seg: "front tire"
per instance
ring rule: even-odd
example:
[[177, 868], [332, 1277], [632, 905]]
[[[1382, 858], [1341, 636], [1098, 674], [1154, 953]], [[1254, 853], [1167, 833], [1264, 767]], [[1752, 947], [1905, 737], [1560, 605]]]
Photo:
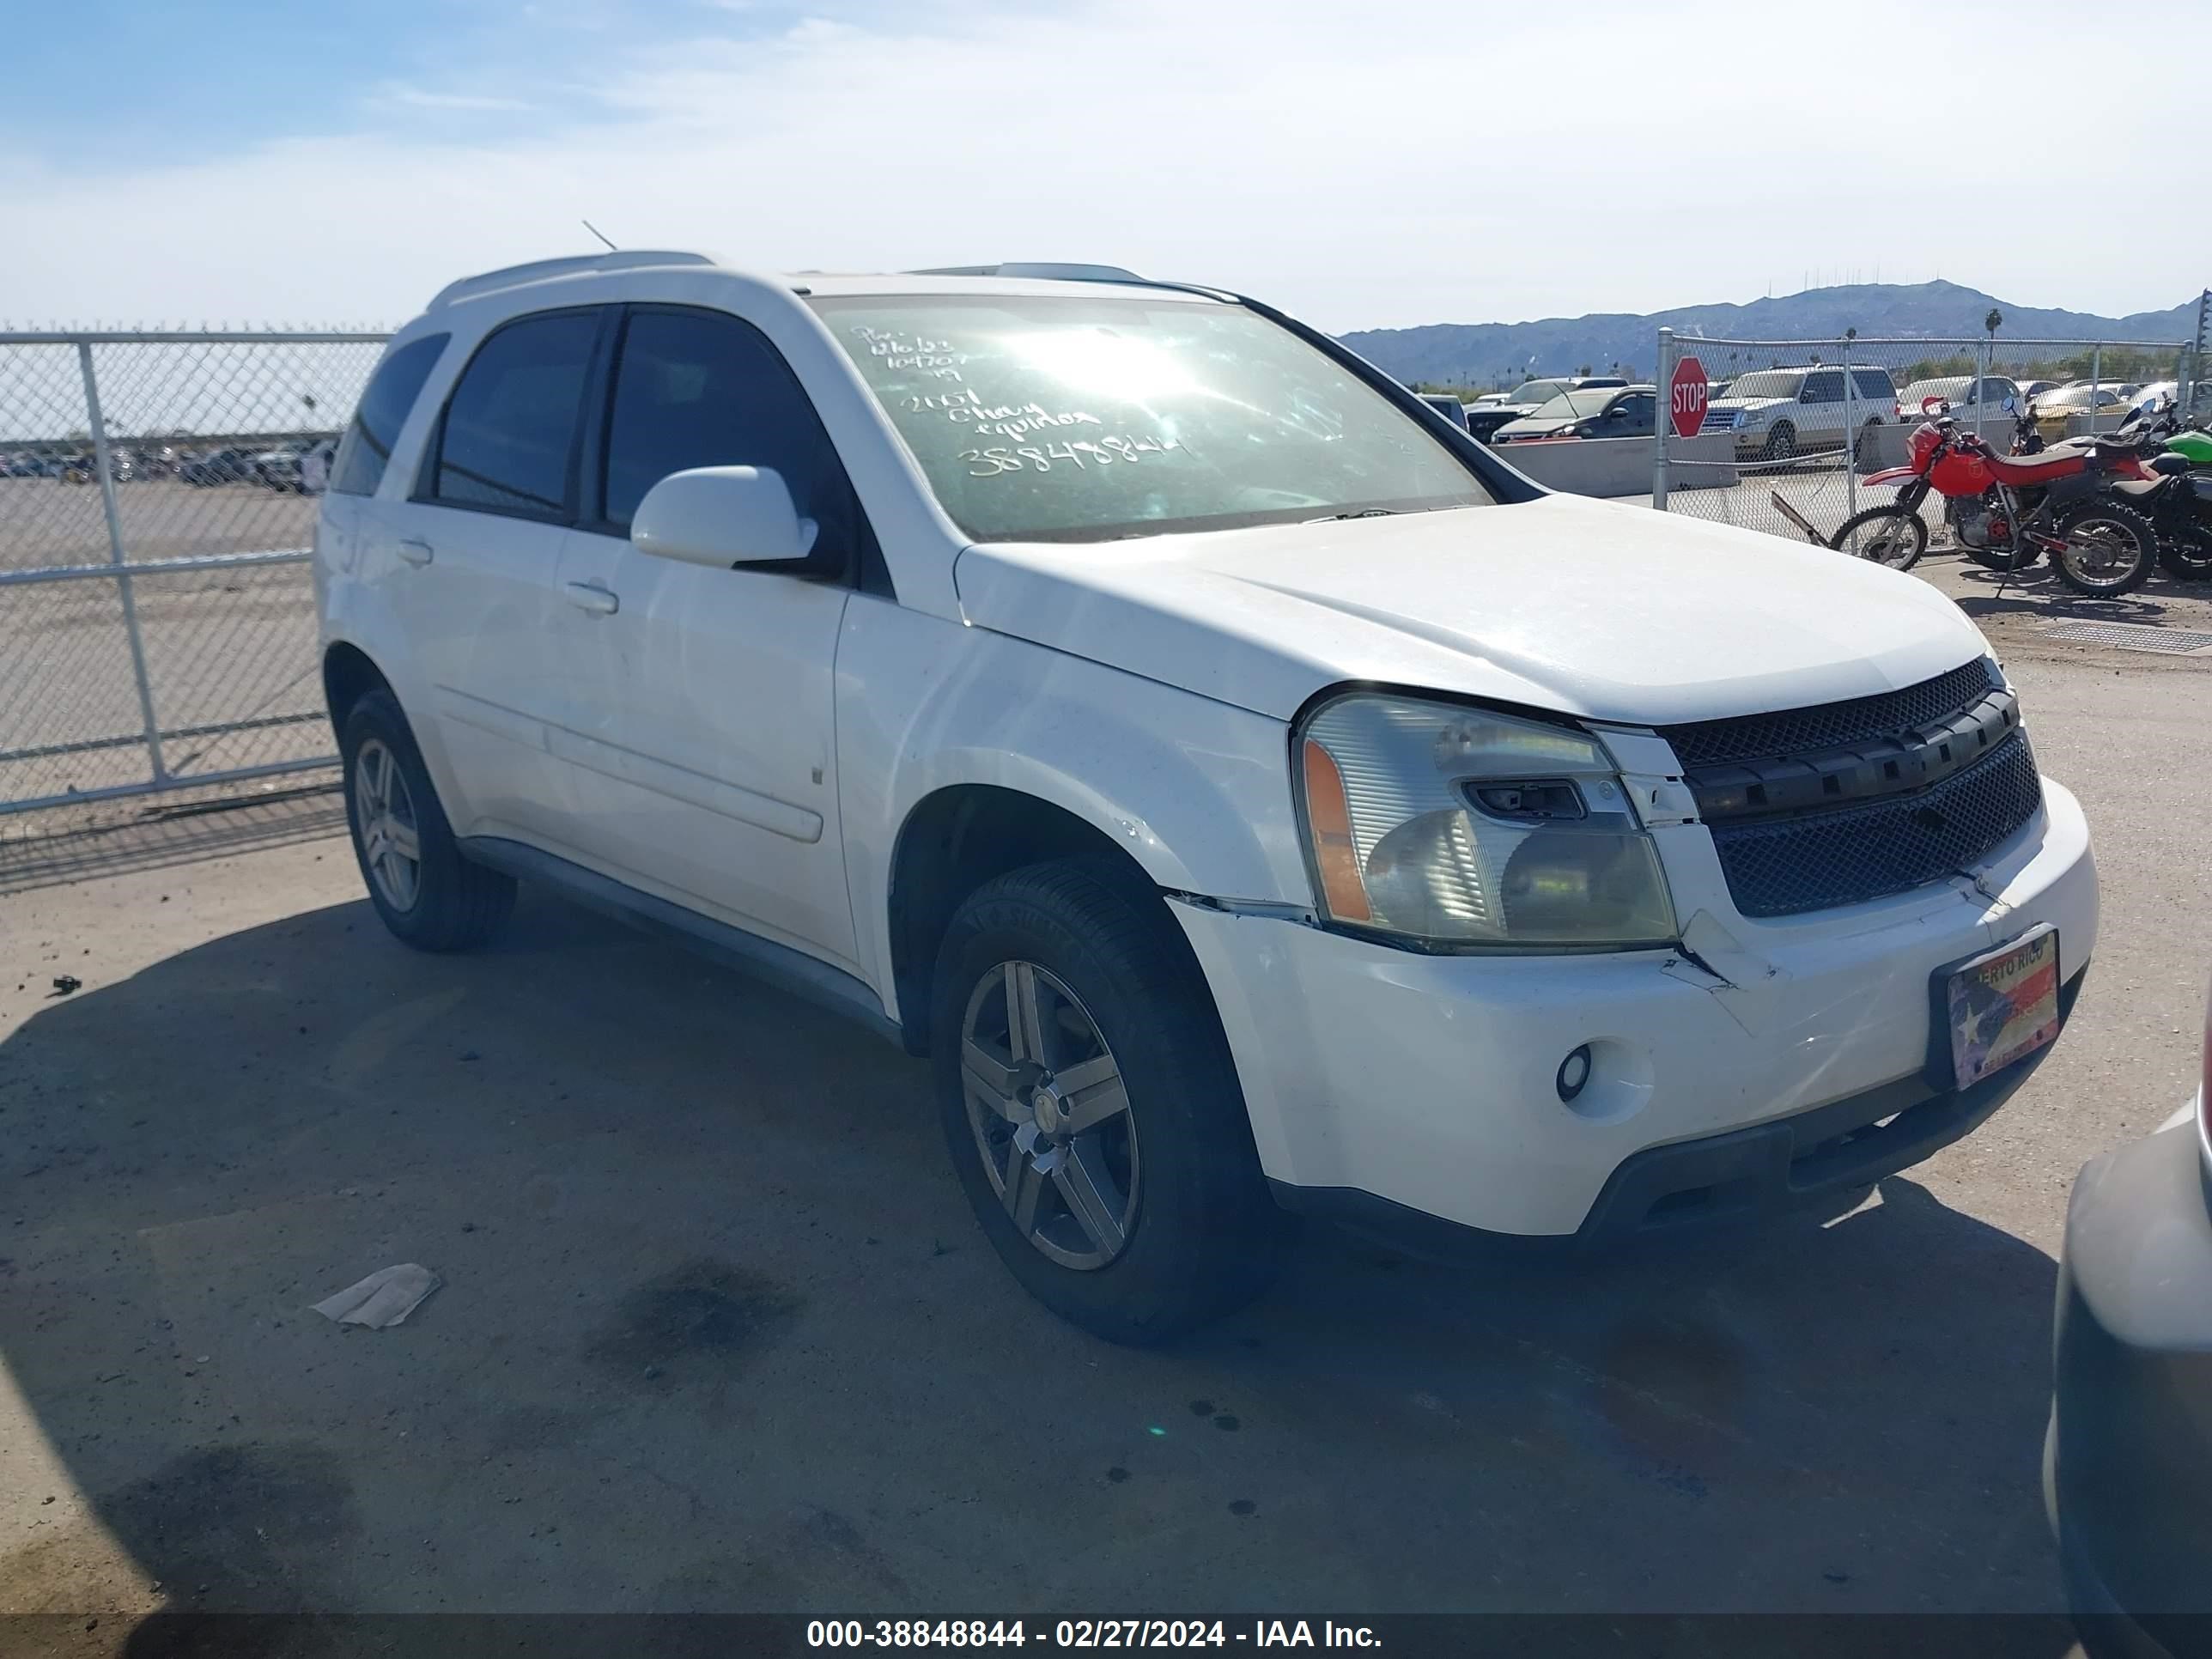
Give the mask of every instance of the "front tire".
[[933, 1063], [947, 1147], [980, 1225], [1006, 1266], [1029, 1292], [1060, 1317], [1109, 1341], [1139, 1346], [1170, 1341], [1257, 1296], [1273, 1274], [1286, 1225], [1261, 1171], [1238, 1079], [1204, 978], [1161, 901], [1103, 862], [1066, 860], [1027, 866], [984, 884], [959, 908], [942, 942], [933, 979]]
[[2118, 597], [2138, 586], [2148, 578], [2157, 559], [2157, 534], [2149, 519], [2137, 509], [2106, 497], [2093, 497], [2060, 515], [2054, 527], [2065, 537], [2065, 544], [2053, 556], [2059, 579], [2075, 592], [2092, 598]]
[[464, 860], [406, 720], [392, 695], [380, 689], [365, 693], [346, 714], [340, 744], [349, 831], [370, 901], [388, 930], [404, 943], [425, 951], [445, 952], [471, 949], [489, 940], [511, 913], [517, 891], [514, 878]]
[[1762, 459], [1768, 461], [1784, 461], [1793, 458], [1796, 453], [1796, 430], [1790, 423], [1784, 422], [1777, 424], [1771, 431], [1760, 452]]
[[1925, 551], [1929, 534], [1925, 523], [1917, 514], [1896, 504], [1864, 509], [1846, 520], [1828, 541], [1832, 549], [1901, 571], [1911, 569]]

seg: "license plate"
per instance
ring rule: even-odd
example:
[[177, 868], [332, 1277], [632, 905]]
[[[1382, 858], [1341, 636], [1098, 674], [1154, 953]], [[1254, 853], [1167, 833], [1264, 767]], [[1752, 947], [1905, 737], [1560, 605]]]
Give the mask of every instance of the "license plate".
[[2046, 926], [2002, 948], [1972, 959], [1949, 970], [1941, 1006], [1948, 1012], [1953, 1076], [1957, 1088], [1970, 1086], [2055, 1040], [2059, 1029], [2059, 952], [2057, 930]]

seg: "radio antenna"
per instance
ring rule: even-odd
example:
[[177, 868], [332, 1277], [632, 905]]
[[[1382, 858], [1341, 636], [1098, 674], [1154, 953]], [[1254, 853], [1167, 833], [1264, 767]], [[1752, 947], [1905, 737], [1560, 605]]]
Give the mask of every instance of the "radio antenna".
[[586, 219], [580, 220], [587, 230], [596, 238], [603, 243], [609, 251], [618, 251], [615, 243], [608, 238]]

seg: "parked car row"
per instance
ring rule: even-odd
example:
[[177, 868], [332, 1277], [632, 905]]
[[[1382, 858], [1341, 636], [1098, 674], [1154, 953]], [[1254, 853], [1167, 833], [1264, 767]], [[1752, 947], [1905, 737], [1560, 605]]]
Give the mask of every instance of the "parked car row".
[[[264, 447], [229, 446], [195, 452], [179, 450], [173, 446], [113, 445], [109, 451], [109, 476], [118, 483], [170, 477], [199, 488], [242, 483], [294, 493], [319, 494], [325, 486], [337, 442], [335, 435], [309, 435]], [[27, 451], [0, 455], [0, 478], [27, 479], [48, 478], [75, 483], [94, 483], [98, 475], [98, 460], [89, 448], [64, 451]]]

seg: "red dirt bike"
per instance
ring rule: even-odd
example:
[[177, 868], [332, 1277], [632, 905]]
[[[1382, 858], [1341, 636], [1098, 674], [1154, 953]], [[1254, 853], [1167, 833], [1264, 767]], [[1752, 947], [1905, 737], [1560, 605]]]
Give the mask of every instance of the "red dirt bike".
[[1931, 489], [1943, 497], [1944, 520], [1966, 556], [1992, 568], [2022, 570], [2048, 550], [2061, 580], [2079, 593], [2100, 598], [2123, 594], [2146, 580], [2157, 558], [2157, 534], [2148, 514], [2112, 489], [2118, 483], [2155, 480], [2131, 447], [2099, 444], [2017, 456], [2001, 455], [1975, 433], [1960, 428], [1940, 400], [1931, 399], [1923, 409], [1931, 417], [1910, 436], [1908, 465], [1874, 474], [1865, 483], [1900, 486], [1895, 502], [1855, 514], [1829, 540], [1830, 547], [1900, 569], [1910, 568], [1925, 550], [1929, 532], [1917, 510]]

